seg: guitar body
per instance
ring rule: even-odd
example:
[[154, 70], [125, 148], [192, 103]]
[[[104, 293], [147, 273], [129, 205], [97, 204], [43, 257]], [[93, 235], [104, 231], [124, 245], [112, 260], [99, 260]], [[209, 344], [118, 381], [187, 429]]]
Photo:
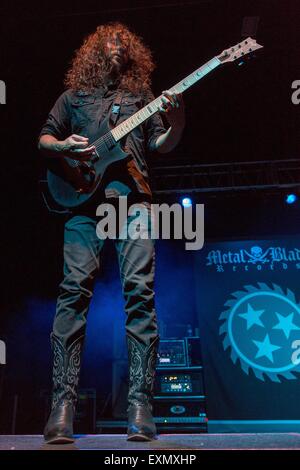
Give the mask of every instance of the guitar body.
[[[98, 155], [93, 161], [85, 162], [76, 161], [71, 158], [66, 157], [57, 159], [51, 159], [48, 165], [47, 178], [49, 191], [56, 202], [66, 208], [72, 208], [80, 206], [87, 202], [101, 185], [101, 181], [105, 172], [107, 167], [122, 160], [129, 158], [129, 154], [123, 151], [120, 143], [115, 142], [110, 132], [108, 120], [104, 120], [97, 137], [97, 143], [96, 147]], [[90, 145], [94, 145], [93, 141]]]

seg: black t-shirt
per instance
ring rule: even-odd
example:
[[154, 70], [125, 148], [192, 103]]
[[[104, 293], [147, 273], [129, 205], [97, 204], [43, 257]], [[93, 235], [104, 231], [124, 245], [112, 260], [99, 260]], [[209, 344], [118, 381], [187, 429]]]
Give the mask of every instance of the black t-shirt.
[[[91, 93], [66, 90], [58, 99], [51, 110], [39, 136], [50, 134], [59, 140], [63, 140], [72, 134], [76, 134], [88, 137], [91, 144], [98, 137], [101, 124], [108, 115], [112, 115], [112, 107], [119, 92], [116, 88], [100, 88]], [[156, 113], [142, 124], [134, 129], [126, 138], [126, 150], [131, 153], [132, 158], [118, 165], [118, 174], [107, 171], [102, 182], [102, 186], [106, 197], [117, 197], [121, 195], [132, 197], [151, 199], [151, 193], [148, 170], [147, 157], [155, 148], [155, 143], [158, 136], [166, 132], [160, 115]], [[120, 123], [154, 99], [153, 92], [149, 91], [137, 96], [128, 91], [123, 91], [121, 106], [116, 124]]]

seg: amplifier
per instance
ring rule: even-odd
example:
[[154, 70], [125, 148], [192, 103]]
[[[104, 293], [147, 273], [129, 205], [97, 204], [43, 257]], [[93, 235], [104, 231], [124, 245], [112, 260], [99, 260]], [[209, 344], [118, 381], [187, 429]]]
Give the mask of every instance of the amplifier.
[[157, 366], [162, 367], [185, 366], [187, 366], [186, 347], [184, 339], [170, 339], [168, 340], [160, 340], [158, 353]]
[[170, 370], [157, 369], [156, 374], [154, 390], [155, 395], [160, 397], [181, 396], [198, 396], [205, 397], [202, 368], [201, 367], [193, 368], [179, 368], [177, 367]]
[[153, 407], [154, 419], [156, 423], [163, 424], [187, 424], [189, 425], [206, 424], [207, 422], [205, 403], [204, 399], [197, 397], [189, 398], [188, 401], [185, 397], [171, 398], [159, 398], [155, 397], [154, 400]]
[[158, 355], [157, 366], [163, 368], [172, 368], [176, 366], [182, 366], [195, 367], [203, 365], [202, 364], [200, 337], [185, 337], [181, 339], [168, 339], [160, 340]]

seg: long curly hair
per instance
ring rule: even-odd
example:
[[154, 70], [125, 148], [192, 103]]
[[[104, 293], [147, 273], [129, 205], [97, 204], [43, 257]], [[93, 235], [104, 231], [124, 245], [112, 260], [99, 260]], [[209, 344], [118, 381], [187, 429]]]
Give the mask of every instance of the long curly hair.
[[66, 87], [76, 91], [82, 91], [91, 92], [96, 88], [101, 87], [110, 69], [110, 64], [105, 52], [107, 42], [113, 35], [118, 34], [124, 46], [126, 47], [128, 56], [128, 62], [125, 68], [120, 75], [119, 88], [130, 90], [134, 95], [148, 90], [151, 84], [150, 76], [155, 67], [150, 49], [144, 44], [141, 38], [129, 30], [127, 26], [119, 22], [112, 22], [97, 27], [96, 31], [88, 36], [81, 47], [76, 51], [70, 67], [66, 74], [65, 83]]

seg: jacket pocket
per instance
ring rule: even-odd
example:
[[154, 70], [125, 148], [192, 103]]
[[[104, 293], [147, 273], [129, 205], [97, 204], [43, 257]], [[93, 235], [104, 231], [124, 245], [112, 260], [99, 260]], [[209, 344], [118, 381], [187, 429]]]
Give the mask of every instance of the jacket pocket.
[[96, 118], [97, 112], [101, 103], [101, 100], [97, 99], [93, 96], [86, 96], [84, 97], [80, 97], [76, 98], [71, 102], [72, 112], [72, 120], [74, 128], [81, 128], [87, 125], [91, 122], [94, 122]]

